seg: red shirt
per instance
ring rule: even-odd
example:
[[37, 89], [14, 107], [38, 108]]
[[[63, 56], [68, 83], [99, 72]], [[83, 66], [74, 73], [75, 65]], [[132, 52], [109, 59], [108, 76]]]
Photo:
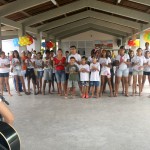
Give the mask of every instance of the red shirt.
[[62, 64], [59, 65], [60, 62], [63, 64], [65, 64], [66, 60], [65, 56], [64, 58], [63, 56], [61, 60], [56, 59], [58, 58], [56, 57], [52, 60], [54, 61], [56, 66], [55, 69], [56, 70], [65, 70], [65, 69], [64, 65], [60, 65]]

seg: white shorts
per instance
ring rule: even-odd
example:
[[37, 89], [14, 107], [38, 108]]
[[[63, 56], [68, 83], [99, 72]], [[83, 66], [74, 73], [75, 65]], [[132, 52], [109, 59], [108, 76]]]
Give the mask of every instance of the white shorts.
[[123, 77], [121, 76], [126, 77], [128, 77], [129, 73], [129, 69], [128, 68], [123, 70], [119, 69], [117, 71], [117, 76], [119, 77]]

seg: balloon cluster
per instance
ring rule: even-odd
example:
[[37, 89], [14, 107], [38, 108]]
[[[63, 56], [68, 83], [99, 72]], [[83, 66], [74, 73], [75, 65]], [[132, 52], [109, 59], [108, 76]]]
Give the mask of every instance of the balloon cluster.
[[19, 37], [19, 39], [17, 38], [13, 39], [14, 46], [22, 46], [31, 45], [33, 42], [33, 38], [29, 36], [21, 36], [23, 37]]
[[134, 46], [139, 47], [140, 45], [140, 40], [138, 39], [134, 40], [129, 40], [128, 43], [129, 46]]
[[42, 47], [52, 48], [55, 47], [55, 44], [51, 41], [47, 42], [42, 42]]
[[145, 32], [143, 35], [144, 40], [147, 42], [149, 42], [150, 40], [150, 32]]

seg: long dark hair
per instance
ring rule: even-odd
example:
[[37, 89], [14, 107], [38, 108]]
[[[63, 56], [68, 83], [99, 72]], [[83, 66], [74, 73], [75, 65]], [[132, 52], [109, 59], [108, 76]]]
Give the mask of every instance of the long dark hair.
[[107, 52], [106, 53], [106, 57], [104, 58], [108, 59], [108, 57], [107, 50], [103, 49], [101, 53], [101, 58], [103, 58], [103, 51]]
[[12, 56], [14, 59], [15, 57], [14, 53], [18, 54], [17, 55], [17, 57], [20, 63], [21, 63], [21, 59], [19, 54], [17, 50], [14, 50]]

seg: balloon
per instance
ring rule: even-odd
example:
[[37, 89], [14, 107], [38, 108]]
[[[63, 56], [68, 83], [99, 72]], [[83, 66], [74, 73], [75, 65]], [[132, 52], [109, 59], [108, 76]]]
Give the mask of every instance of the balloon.
[[46, 47], [46, 43], [44, 42], [42, 42], [42, 47]]
[[54, 46], [53, 42], [49, 41], [51, 42], [47, 42], [46, 44], [46, 47], [51, 48], [55, 47]]
[[13, 41], [14, 46], [19, 46], [18, 41], [19, 43], [19, 39], [18, 38], [14, 38]]

